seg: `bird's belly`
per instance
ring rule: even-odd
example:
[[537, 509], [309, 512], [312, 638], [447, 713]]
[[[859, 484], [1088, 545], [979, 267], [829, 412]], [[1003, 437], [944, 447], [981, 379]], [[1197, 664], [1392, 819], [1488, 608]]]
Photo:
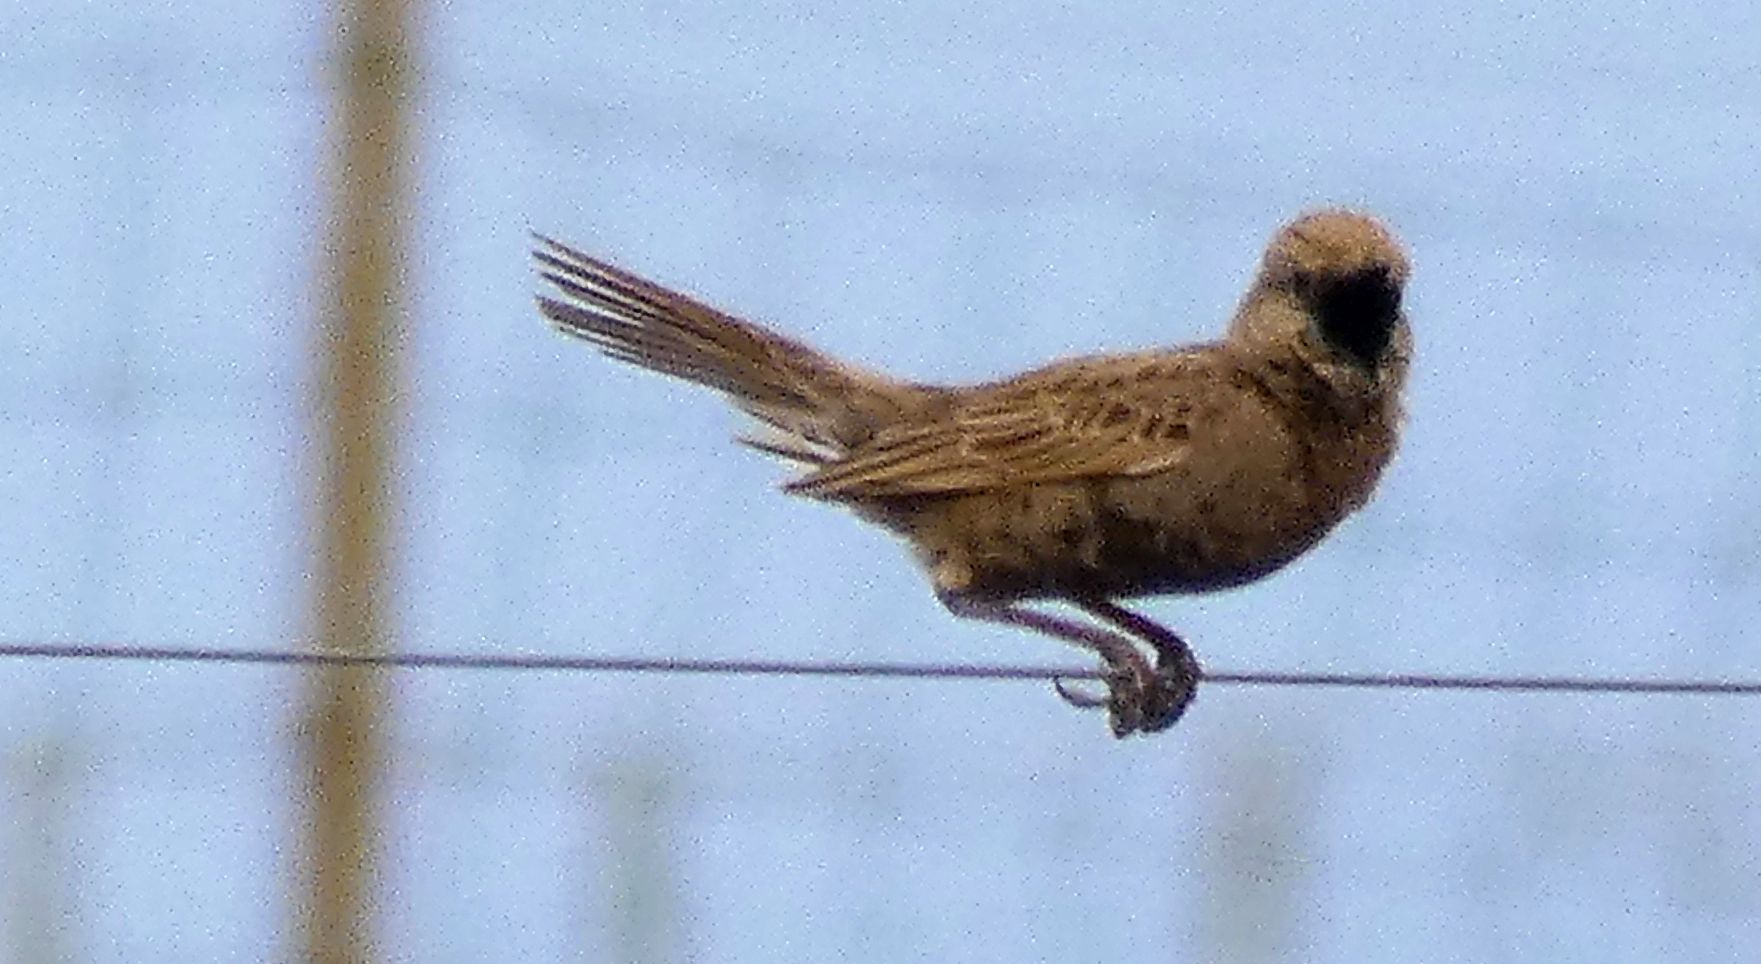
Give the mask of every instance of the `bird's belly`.
[[1259, 579], [1283, 567], [1317, 542], [1344, 515], [1313, 504], [1297, 486], [1284, 483], [1236, 485], [1227, 490], [1202, 491], [1190, 486], [1171, 486], [1154, 478], [1097, 480], [1037, 485], [1013, 490], [977, 493], [920, 505], [897, 529], [913, 543], [940, 591], [997, 599], [1096, 597], [1114, 598], [1173, 593], [1197, 593], [1231, 588]]

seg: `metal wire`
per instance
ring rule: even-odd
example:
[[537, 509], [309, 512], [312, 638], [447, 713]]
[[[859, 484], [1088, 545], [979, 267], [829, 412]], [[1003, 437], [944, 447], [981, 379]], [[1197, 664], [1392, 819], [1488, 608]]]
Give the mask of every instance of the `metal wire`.
[[[1000, 680], [1098, 679], [1095, 668], [990, 664], [884, 663], [873, 662], [728, 659], [416, 652], [376, 654], [209, 647], [182, 647], [39, 643], [0, 643], [0, 659], [25, 659], [321, 666], [357, 666], [382, 668], [770, 676]], [[1338, 673], [1249, 671], [1204, 671], [1202, 681], [1219, 685], [1624, 694], [1761, 695], [1761, 680], [1461, 675], [1401, 673]]]

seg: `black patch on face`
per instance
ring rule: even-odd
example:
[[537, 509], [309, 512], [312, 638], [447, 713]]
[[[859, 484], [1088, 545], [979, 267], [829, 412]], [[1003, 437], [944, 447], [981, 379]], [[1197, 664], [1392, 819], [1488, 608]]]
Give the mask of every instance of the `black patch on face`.
[[1376, 268], [1345, 276], [1316, 279], [1310, 290], [1320, 331], [1327, 343], [1366, 368], [1374, 368], [1389, 345], [1400, 312], [1401, 289], [1386, 268]]

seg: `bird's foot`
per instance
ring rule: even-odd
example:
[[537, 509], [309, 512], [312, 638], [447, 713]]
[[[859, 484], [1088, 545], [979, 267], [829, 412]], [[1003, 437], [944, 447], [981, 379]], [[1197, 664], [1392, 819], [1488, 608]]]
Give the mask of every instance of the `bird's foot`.
[[1110, 727], [1116, 738], [1123, 738], [1135, 732], [1147, 731], [1154, 722], [1146, 713], [1159, 705], [1157, 675], [1140, 653], [1130, 650], [1128, 656], [1116, 655], [1103, 660], [1102, 681], [1107, 688], [1104, 695], [1070, 685], [1061, 678], [1053, 678], [1054, 688], [1062, 699], [1079, 709], [1106, 709]]
[[1150, 733], [1159, 732], [1172, 726], [1182, 717], [1194, 698], [1202, 672], [1190, 650], [1183, 644], [1176, 650], [1158, 647], [1152, 683], [1143, 690], [1139, 732]]
[[[1066, 702], [1083, 709], [1106, 709], [1113, 734], [1121, 738], [1136, 732], [1159, 732], [1177, 721], [1193, 698], [1199, 674], [1198, 666], [1182, 640], [1174, 632], [1101, 598], [1084, 598], [1073, 601], [1098, 619], [1111, 624], [1118, 630], [1036, 611], [1023, 606], [975, 597], [948, 588], [937, 592], [942, 602], [955, 616], [1032, 629], [1079, 645], [1100, 655], [1105, 695], [1070, 687], [1062, 679], [1053, 679], [1056, 690]], [[1153, 648], [1156, 660], [1154, 666], [1132, 638]]]
[[1180, 719], [1195, 696], [1200, 670], [1190, 651], [1183, 644], [1177, 648], [1157, 646], [1157, 664], [1153, 667], [1135, 650], [1128, 656], [1103, 660], [1102, 679], [1107, 688], [1104, 695], [1070, 685], [1060, 678], [1053, 679], [1055, 691], [1068, 703], [1082, 709], [1106, 709], [1110, 726], [1116, 738], [1123, 738], [1137, 732], [1152, 733], [1167, 729]]

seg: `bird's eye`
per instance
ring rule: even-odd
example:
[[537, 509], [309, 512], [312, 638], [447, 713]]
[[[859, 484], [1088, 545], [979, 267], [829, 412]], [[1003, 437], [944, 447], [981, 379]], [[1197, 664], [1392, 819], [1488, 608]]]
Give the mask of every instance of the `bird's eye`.
[[1313, 288], [1314, 303], [1320, 332], [1329, 344], [1366, 367], [1373, 367], [1388, 346], [1400, 310], [1401, 288], [1386, 268], [1376, 268], [1344, 276], [1320, 280]]

